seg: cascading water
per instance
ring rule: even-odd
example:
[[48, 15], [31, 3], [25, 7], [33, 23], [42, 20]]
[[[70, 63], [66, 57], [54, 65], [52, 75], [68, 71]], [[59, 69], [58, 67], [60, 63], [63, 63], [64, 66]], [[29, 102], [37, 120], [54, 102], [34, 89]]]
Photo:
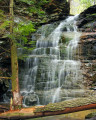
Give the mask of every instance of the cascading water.
[[[81, 33], [77, 32], [76, 20], [78, 16], [70, 16], [65, 20], [60, 23], [54, 30], [50, 28], [54, 27], [50, 24], [43, 26], [42, 27], [38, 32], [37, 30], [37, 36], [39, 37], [36, 44], [36, 50], [35, 48], [26, 60], [26, 67], [25, 71], [23, 75], [23, 82], [21, 86], [21, 92], [24, 97], [24, 104], [28, 106], [33, 104], [37, 102], [38, 105], [43, 104], [47, 104], [50, 102], [57, 102], [63, 100], [69, 99], [75, 97], [76, 97], [77, 93], [79, 97], [82, 94], [79, 94], [80, 90], [83, 92], [81, 89], [83, 85], [82, 84], [82, 71], [80, 68], [81, 65], [79, 60], [75, 60], [74, 56], [76, 56], [76, 50], [78, 45], [79, 37], [80, 39], [80, 34]], [[66, 44], [63, 44], [64, 43], [59, 41], [61, 41], [61, 36], [64, 34], [65, 37], [68, 33], [67, 38], [71, 33], [71, 37], [69, 43], [67, 40]], [[63, 45], [64, 45], [64, 54], [61, 52], [60, 47]], [[48, 31], [52, 31], [51, 33]]]

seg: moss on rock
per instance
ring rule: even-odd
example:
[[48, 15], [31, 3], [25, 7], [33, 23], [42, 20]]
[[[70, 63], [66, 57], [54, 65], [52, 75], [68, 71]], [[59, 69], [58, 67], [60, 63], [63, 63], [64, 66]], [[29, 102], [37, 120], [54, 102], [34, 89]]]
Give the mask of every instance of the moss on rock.
[[[92, 113], [91, 113], [86, 116], [85, 115], [85, 119], [89, 119], [95, 116], [96, 116], [96, 112]], [[94, 118], [94, 120], [95, 120], [95, 119]]]

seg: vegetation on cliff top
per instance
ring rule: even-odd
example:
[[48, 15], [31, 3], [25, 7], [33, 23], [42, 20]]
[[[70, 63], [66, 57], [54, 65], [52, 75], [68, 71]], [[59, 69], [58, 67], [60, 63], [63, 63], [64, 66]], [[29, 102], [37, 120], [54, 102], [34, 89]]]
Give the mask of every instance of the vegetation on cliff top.
[[89, 7], [96, 4], [96, 1], [94, 0], [72, 0], [70, 5], [72, 6], [70, 6], [71, 10], [70, 9], [71, 14], [79, 14], [80, 13]]

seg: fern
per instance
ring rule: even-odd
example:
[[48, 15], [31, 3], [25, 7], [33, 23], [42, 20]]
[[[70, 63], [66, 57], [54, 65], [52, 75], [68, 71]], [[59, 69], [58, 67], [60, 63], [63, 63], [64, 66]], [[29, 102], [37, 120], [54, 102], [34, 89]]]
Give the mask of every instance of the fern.
[[36, 1], [34, 0], [20, 0], [18, 1], [23, 2], [29, 5], [31, 5], [35, 4]]
[[[14, 27], [13, 31], [13, 35], [9, 35], [10, 38], [11, 36], [11, 40], [13, 36], [17, 44], [17, 46], [22, 47], [23, 47], [21, 44], [21, 43], [26, 44], [28, 44], [28, 40], [27, 37], [33, 32], [35, 32], [34, 25], [33, 26], [32, 22], [30, 22], [26, 24], [23, 22], [18, 23], [20, 24], [16, 24], [18, 25]], [[21, 42], [20, 43], [20, 41], [21, 41]]]

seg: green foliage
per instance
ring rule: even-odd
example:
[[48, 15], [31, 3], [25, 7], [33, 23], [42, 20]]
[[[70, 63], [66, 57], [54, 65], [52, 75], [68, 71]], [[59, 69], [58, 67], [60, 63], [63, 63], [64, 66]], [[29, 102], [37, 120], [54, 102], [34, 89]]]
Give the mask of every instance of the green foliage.
[[35, 0], [20, 0], [18, 1], [23, 2], [29, 5], [31, 5], [35, 3]]
[[0, 22], [4, 17], [5, 19], [4, 12], [5, 11], [0, 10]]
[[14, 33], [21, 35], [28, 36], [26, 35], [30, 35], [28, 34], [35, 31], [33, 24], [31, 23], [33, 22], [29, 22], [28, 24], [23, 23], [25, 22], [20, 22], [14, 29]]
[[10, 21], [6, 19], [6, 16], [4, 15], [4, 11], [0, 10], [0, 34], [4, 34], [6, 32], [6, 28], [9, 27]]
[[[15, 39], [18, 46], [21, 46], [21, 43], [25, 44], [28, 44], [28, 40], [27, 37], [33, 32], [35, 32], [34, 25], [33, 26], [32, 22], [30, 22], [26, 24], [23, 22], [21, 22], [15, 26], [13, 30], [13, 35], [9, 35], [9, 36], [12, 40], [13, 37]], [[19, 42], [20, 40], [21, 42], [20, 44]]]
[[18, 1], [23, 2], [29, 5], [34, 5], [39, 6], [43, 5], [47, 3], [49, 3], [50, 0], [49, 1], [47, 0], [20, 0]]
[[45, 10], [44, 12], [40, 7], [38, 8], [37, 9], [34, 5], [34, 7], [28, 7], [27, 11], [30, 13], [37, 14], [39, 16], [41, 16], [45, 14]]
[[24, 48], [24, 43], [25, 44], [29, 44], [31, 47], [31, 43], [32, 45], [33, 43], [27, 40], [28, 36], [30, 36], [32, 32], [35, 32], [35, 29], [33, 23], [30, 21], [27, 23], [24, 22], [14, 23], [13, 34], [9, 34], [8, 30], [9, 32], [10, 23], [12, 22], [8, 20], [4, 14], [4, 11], [0, 10], [0, 34], [4, 36], [2, 37], [8, 37], [12, 39], [13, 40], [15, 40], [15, 44], [16, 43], [18, 47], [22, 47], [25, 49], [26, 49], [28, 48]]
[[49, 3], [51, 1], [49, 0], [20, 0], [18, 1], [26, 4], [30, 6], [25, 9], [30, 13], [33, 13], [34, 16], [34, 14], [40, 16], [41, 16], [45, 15], [45, 11], [42, 10], [42, 6]]
[[96, 2], [95, 3], [96, 0], [73, 0], [71, 3], [71, 8], [70, 13], [73, 14], [78, 14], [82, 12], [89, 7], [95, 4]]
[[87, 8], [91, 6], [92, 4], [93, 6], [93, 0], [81, 0], [81, 5], [83, 5], [83, 7]]
[[0, 30], [2, 30], [9, 26], [10, 21], [7, 21], [7, 20], [3, 22], [0, 27]]

